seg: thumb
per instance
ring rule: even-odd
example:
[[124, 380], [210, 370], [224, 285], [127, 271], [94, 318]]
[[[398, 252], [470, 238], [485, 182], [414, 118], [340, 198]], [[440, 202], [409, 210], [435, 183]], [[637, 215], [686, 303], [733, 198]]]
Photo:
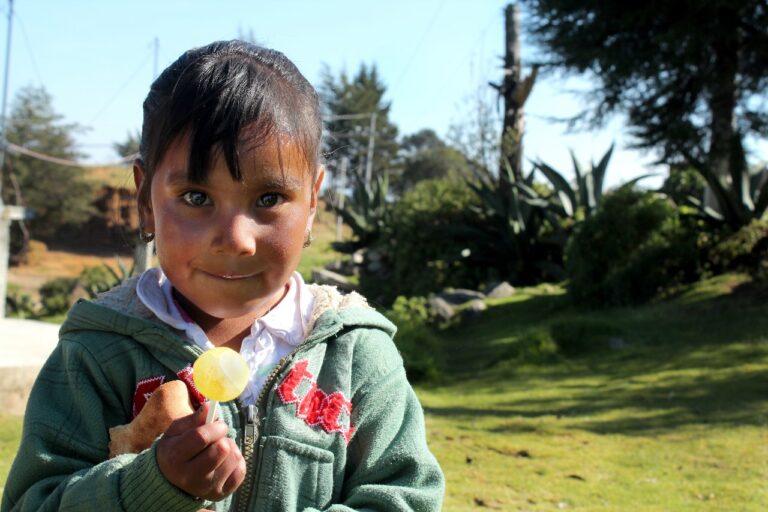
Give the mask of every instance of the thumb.
[[196, 411], [186, 416], [184, 416], [172, 422], [164, 434], [166, 436], [177, 436], [205, 424], [206, 416], [211, 403], [209, 402], [204, 402]]

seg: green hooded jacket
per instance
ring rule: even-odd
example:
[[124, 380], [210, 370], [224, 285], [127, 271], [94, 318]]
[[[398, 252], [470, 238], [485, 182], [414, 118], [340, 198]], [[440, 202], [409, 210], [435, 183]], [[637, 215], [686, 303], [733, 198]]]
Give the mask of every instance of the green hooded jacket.
[[221, 404], [219, 417], [230, 426], [230, 435], [242, 449], [248, 469], [246, 480], [233, 495], [217, 503], [201, 502], [172, 485], [160, 472], [156, 458], [156, 444], [138, 454], [124, 454], [108, 460], [109, 428], [130, 422], [144, 391], [138, 384], [190, 378], [190, 365], [203, 351], [183, 339], [182, 334], [159, 321], [137, 298], [133, 279], [92, 301], [81, 301], [73, 307], [61, 329], [59, 343], [43, 367], [33, 387], [27, 407], [21, 444], [5, 486], [0, 512], [43, 510], [100, 511], [196, 511], [200, 509], [258, 511], [440, 510], [445, 485], [441, 470], [426, 445], [423, 411], [405, 375], [401, 358], [392, 342], [395, 326], [368, 306], [359, 294], [340, 295], [334, 288], [309, 285], [316, 300], [308, 337], [294, 352], [281, 361], [269, 377], [256, 406], [244, 407], [234, 401]]

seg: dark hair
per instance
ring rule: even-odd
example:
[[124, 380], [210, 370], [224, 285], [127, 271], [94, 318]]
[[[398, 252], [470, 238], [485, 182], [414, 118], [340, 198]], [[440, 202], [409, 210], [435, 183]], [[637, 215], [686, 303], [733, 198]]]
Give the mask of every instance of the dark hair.
[[320, 143], [322, 127], [317, 92], [291, 61], [280, 52], [242, 41], [217, 41], [186, 52], [167, 68], [153, 83], [143, 105], [143, 123], [140, 150], [145, 176], [138, 200], [147, 200], [151, 181], [156, 166], [172, 142], [181, 135], [190, 134], [190, 147], [188, 177], [193, 182], [205, 181], [213, 157], [222, 152], [233, 179], [242, 180], [238, 152], [246, 126], [249, 148], [255, 148], [275, 137], [296, 141], [307, 166], [314, 175], [320, 160]]

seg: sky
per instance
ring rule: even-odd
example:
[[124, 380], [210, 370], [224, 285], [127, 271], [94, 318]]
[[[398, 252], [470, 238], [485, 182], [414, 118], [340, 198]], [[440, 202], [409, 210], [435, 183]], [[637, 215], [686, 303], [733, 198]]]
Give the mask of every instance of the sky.
[[[284, 52], [314, 85], [319, 85], [325, 66], [337, 75], [342, 69], [354, 74], [361, 64], [375, 64], [387, 89], [386, 100], [391, 103], [390, 119], [404, 135], [429, 127], [445, 138], [451, 125], [463, 122], [477, 94], [492, 98], [487, 82], [500, 80], [504, 46], [503, 13], [507, 0], [390, 0], [386, 2], [338, 0], [133, 0], [129, 1], [79, 0], [14, 0], [8, 95], [9, 111], [16, 91], [25, 86], [43, 86], [52, 96], [54, 109], [67, 121], [87, 128], [76, 137], [89, 163], [109, 163], [118, 159], [111, 145], [141, 127], [141, 105], [154, 76], [186, 50], [216, 40], [251, 35], [260, 43]], [[664, 169], [649, 169], [653, 157], [624, 149], [629, 141], [619, 118], [599, 132], [568, 134], [565, 126], [549, 119], [574, 115], [581, 107], [578, 98], [567, 91], [575, 84], [550, 75], [537, 80], [526, 106], [525, 158], [542, 160], [572, 177], [571, 149], [583, 164], [599, 159], [614, 141], [616, 145], [606, 179], [608, 188], [650, 171], [665, 173]], [[2, 48], [6, 48], [8, 0], [0, 0]], [[535, 50], [522, 39], [523, 63], [532, 58]], [[576, 87], [589, 84], [576, 81]]]

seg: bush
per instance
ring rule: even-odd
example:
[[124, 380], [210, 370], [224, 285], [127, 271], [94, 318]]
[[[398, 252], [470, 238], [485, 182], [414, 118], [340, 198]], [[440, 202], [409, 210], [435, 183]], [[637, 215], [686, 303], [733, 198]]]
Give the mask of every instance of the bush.
[[439, 341], [429, 324], [431, 320], [427, 306], [427, 300], [422, 297], [407, 298], [401, 296], [396, 299], [392, 307], [385, 315], [398, 327], [395, 342], [403, 358], [406, 372], [411, 382], [428, 381], [435, 381], [440, 374], [437, 356], [440, 352]]
[[420, 181], [397, 202], [379, 244], [372, 249], [383, 254], [385, 273], [374, 274], [363, 272], [360, 277], [360, 283], [363, 293], [381, 303], [390, 304], [397, 296], [417, 296], [440, 291], [446, 287], [473, 288], [489, 279], [488, 266], [471, 265], [472, 254], [477, 250], [471, 238], [454, 232], [454, 226], [478, 223], [478, 216], [473, 208], [478, 205], [476, 197], [462, 180], [441, 179]]
[[721, 273], [736, 271], [747, 272], [756, 277], [764, 277], [768, 271], [768, 220], [754, 220], [749, 224], [743, 227], [734, 233], [725, 236], [710, 250], [709, 261], [714, 272]]
[[51, 316], [64, 313], [69, 309], [69, 298], [76, 286], [78, 281], [74, 278], [58, 278], [45, 282], [41, 287], [39, 291], [42, 309], [41, 316]]
[[565, 356], [577, 356], [608, 348], [611, 339], [618, 338], [622, 335], [622, 330], [611, 322], [586, 317], [557, 320], [552, 323], [549, 328], [552, 339], [556, 345], [558, 352]]
[[576, 303], [591, 305], [630, 305], [644, 302], [680, 284], [694, 281], [702, 275], [703, 263], [698, 246], [698, 232], [695, 218], [682, 216], [670, 201], [656, 194], [627, 188], [622, 188], [604, 197], [596, 214], [585, 220], [577, 229], [566, 247], [566, 269], [569, 280], [568, 293]]

